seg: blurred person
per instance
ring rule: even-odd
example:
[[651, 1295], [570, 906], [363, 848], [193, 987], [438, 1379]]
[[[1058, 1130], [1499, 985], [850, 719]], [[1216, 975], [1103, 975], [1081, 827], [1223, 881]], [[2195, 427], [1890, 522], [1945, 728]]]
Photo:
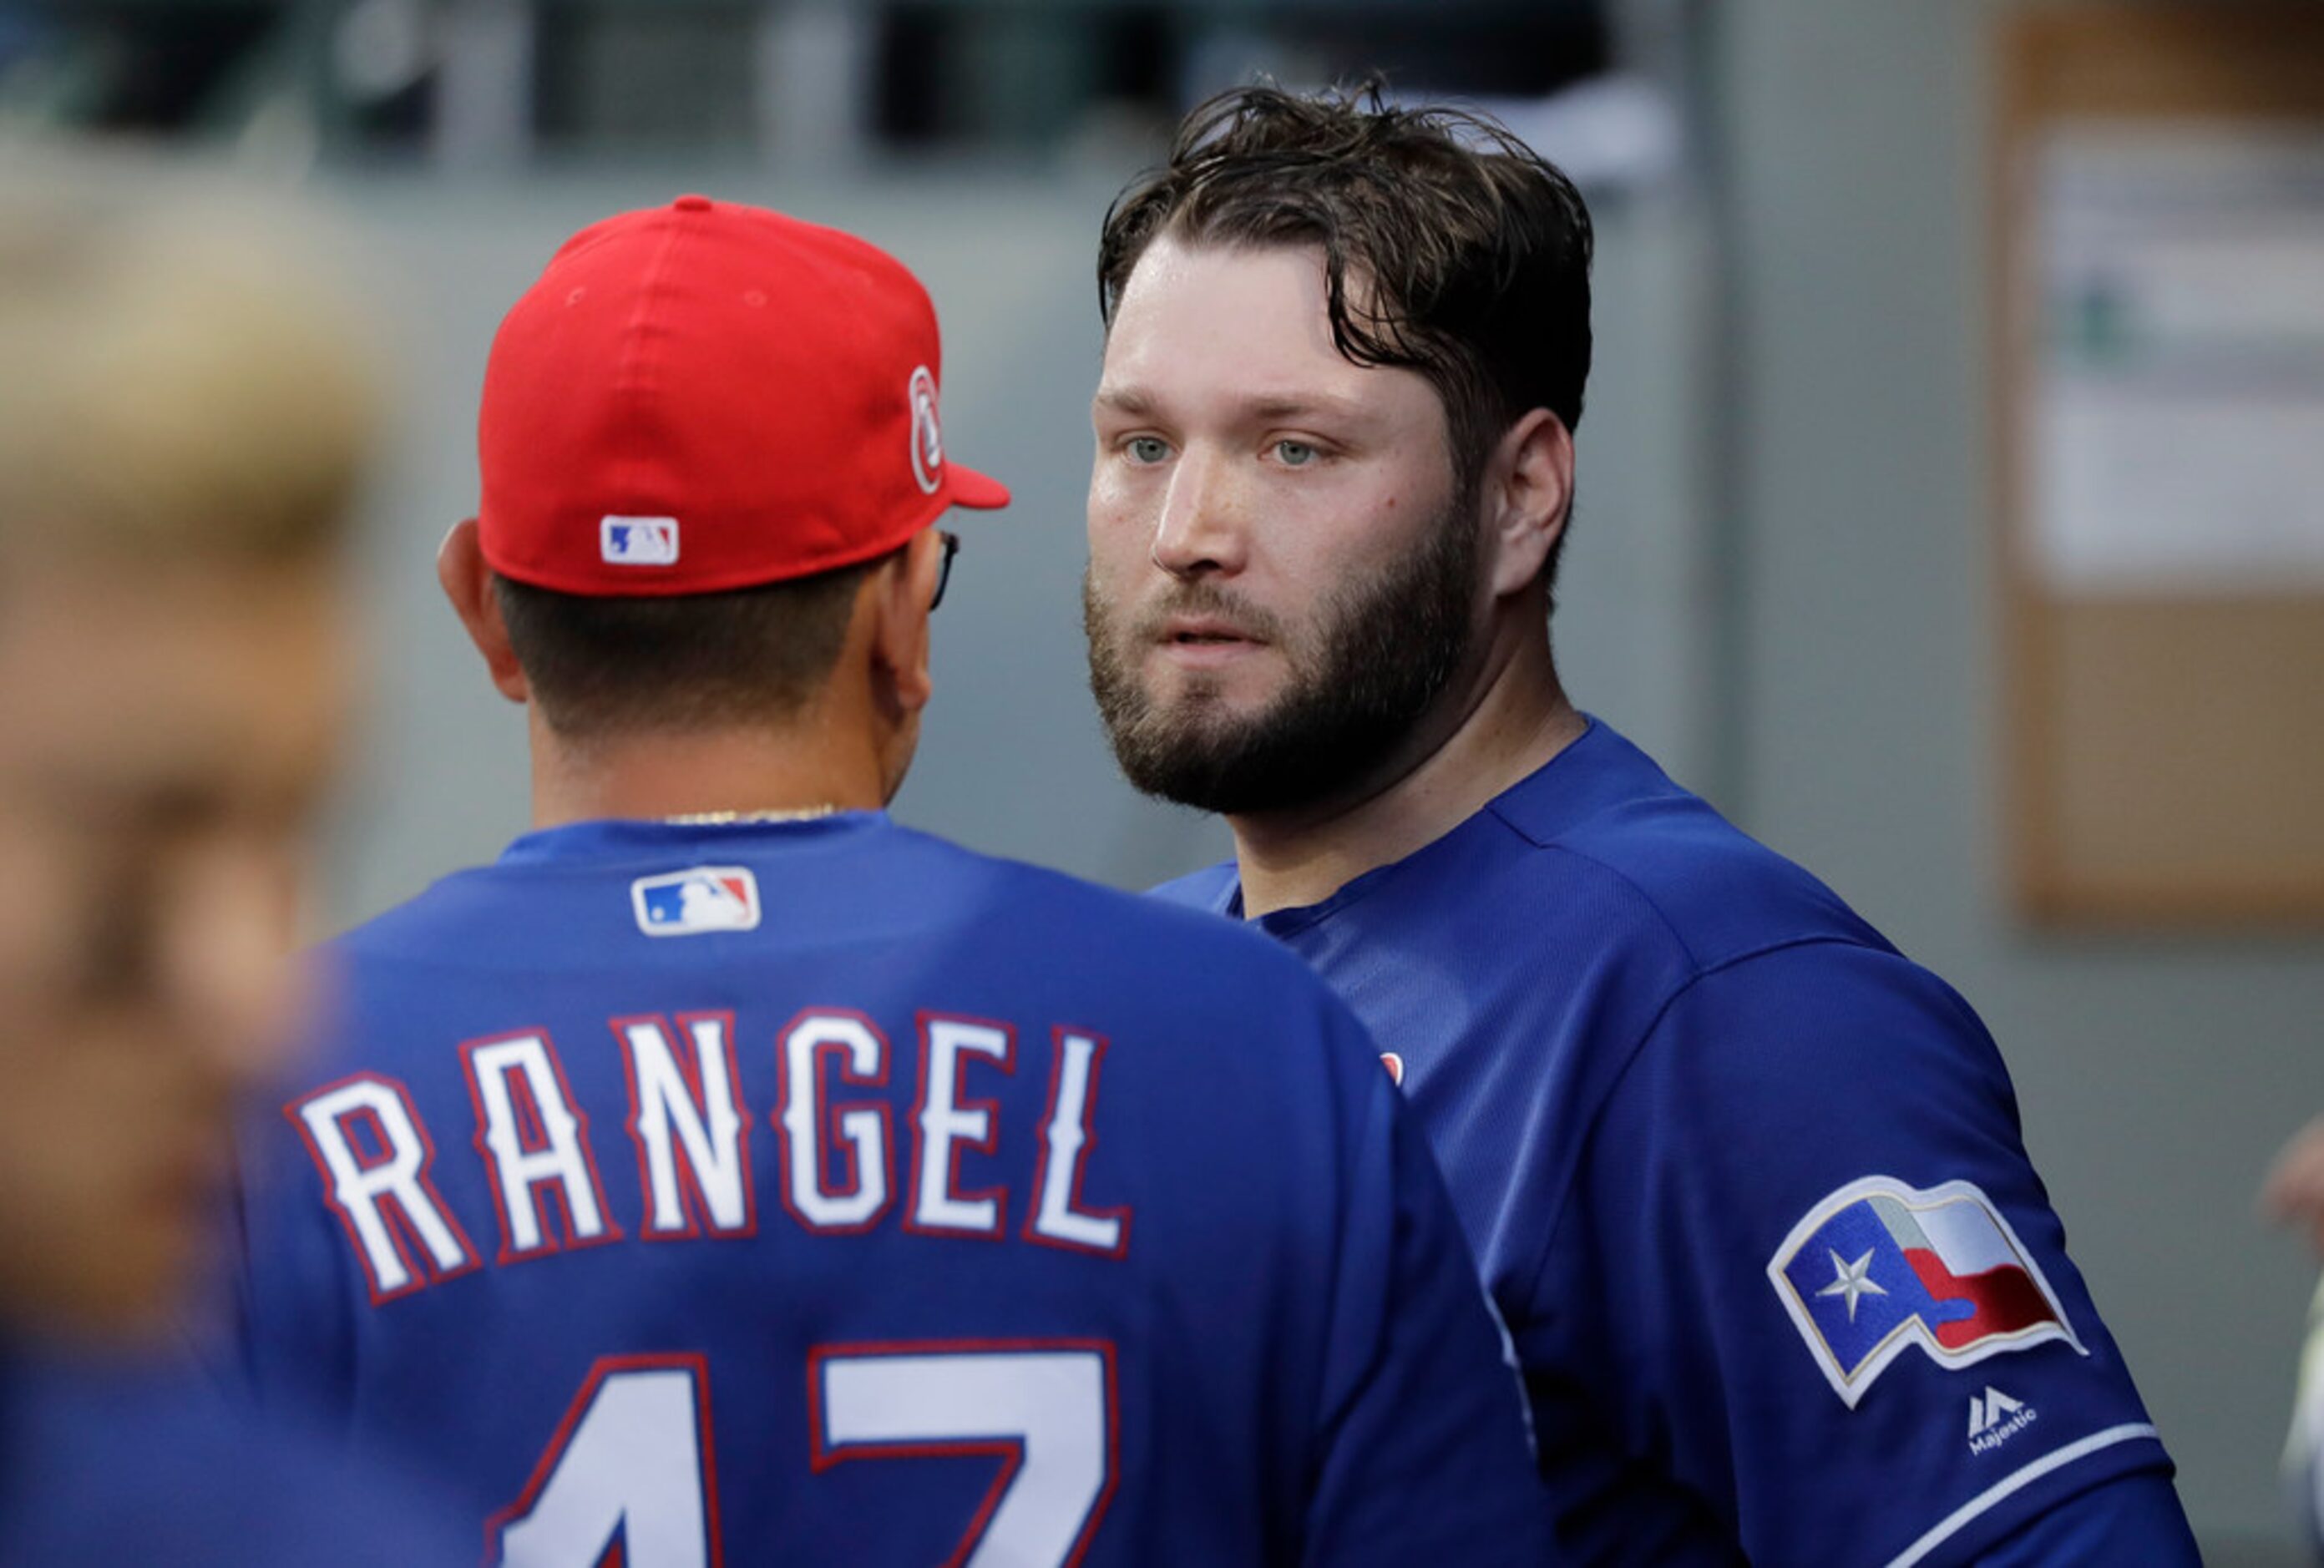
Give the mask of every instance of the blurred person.
[[1226, 816], [1236, 858], [1158, 890], [1165, 899], [1250, 922], [1308, 960], [1354, 1006], [1429, 1134], [1526, 1372], [1559, 1545], [1586, 1561], [2192, 1563], [2166, 1454], [2078, 1272], [2025, 1151], [2000, 1055], [1967, 1005], [1801, 871], [1741, 835], [1562, 689], [1548, 638], [1553, 585], [1574, 499], [1573, 439], [1590, 362], [1590, 216], [1562, 173], [1480, 116], [1383, 107], [1376, 93], [1305, 98], [1261, 87], [1223, 94], [1184, 122], [1166, 164], [1127, 188], [1107, 215], [1097, 267], [1108, 335], [1096, 397], [1085, 604], [1092, 687], [1125, 774], [1145, 792]]
[[439, 578], [498, 691], [528, 709], [534, 831], [335, 944], [345, 1014], [328, 1054], [247, 1142], [245, 1343], [261, 1391], [319, 1397], [360, 1450], [429, 1455], [462, 1478], [492, 1560], [537, 1564], [967, 1561], [981, 1563], [1528, 1563], [1544, 1549], [1522, 1400], [1439, 1179], [1351, 1014], [1287, 955], [1217, 922], [961, 850], [889, 819], [930, 694], [929, 626], [957, 541], [934, 527], [950, 506], [1000, 507], [1007, 491], [944, 455], [936, 314], [910, 272], [864, 241], [770, 211], [687, 196], [576, 235], [509, 313], [491, 350], [480, 420], [483, 506], [444, 543]]
[[362, 337], [301, 256], [301, 225], [272, 206], [108, 164], [12, 160], [0, 167], [0, 1563], [403, 1563], [450, 1561], [456, 1549], [406, 1497], [304, 1450], [299, 1429], [256, 1425], [201, 1380], [164, 1370], [173, 1322], [209, 1274], [239, 1096], [283, 1064], [300, 995], [288, 955], [311, 813], [336, 751], [349, 666], [336, 576], [350, 489], [373, 429], [374, 390]]
[[2300, 1230], [2320, 1257], [2324, 1257], [2324, 1115], [2310, 1121], [2279, 1150], [2262, 1185], [2258, 1199], [2262, 1211], [2272, 1219]]
[[2324, 1563], [2324, 1282], [2320, 1282], [2311, 1299], [2293, 1383], [2292, 1413], [2281, 1462], [2281, 1479], [2286, 1501], [2311, 1560]]
[[[2320, 1281], [2309, 1309], [2307, 1327], [2294, 1378], [2292, 1415], [2281, 1462], [2285, 1496], [2312, 1558], [2324, 1563], [2324, 1281]], [[2279, 1151], [2258, 1194], [2261, 1208], [2270, 1218], [2300, 1230], [2319, 1256], [2324, 1256], [2324, 1116], [2306, 1123]]]

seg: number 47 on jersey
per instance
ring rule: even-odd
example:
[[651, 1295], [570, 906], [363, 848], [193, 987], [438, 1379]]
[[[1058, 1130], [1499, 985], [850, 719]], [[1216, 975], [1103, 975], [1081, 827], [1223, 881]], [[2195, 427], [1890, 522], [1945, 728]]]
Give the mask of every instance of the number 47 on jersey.
[[[996, 1478], [945, 1562], [967, 1568], [1076, 1563], [1098, 1526], [1117, 1479], [1113, 1347], [1102, 1341], [898, 1342], [819, 1347], [808, 1360], [809, 1449], [813, 1471], [859, 1460], [991, 1455], [998, 1461]], [[695, 1354], [609, 1356], [595, 1362], [521, 1497], [487, 1523], [488, 1561], [512, 1568], [599, 1568], [618, 1546], [622, 1568], [710, 1568], [723, 1564], [707, 1365]]]

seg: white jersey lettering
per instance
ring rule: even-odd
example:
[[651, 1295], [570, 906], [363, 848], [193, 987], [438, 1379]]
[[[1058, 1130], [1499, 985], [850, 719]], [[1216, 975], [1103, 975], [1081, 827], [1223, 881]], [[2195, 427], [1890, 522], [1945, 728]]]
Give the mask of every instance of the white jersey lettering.
[[1097, 1139], [1093, 1127], [1098, 1072], [1106, 1047], [1102, 1038], [1060, 1029], [1055, 1035], [1056, 1060], [1043, 1150], [1036, 1174], [1037, 1208], [1027, 1232], [1029, 1239], [1118, 1256], [1124, 1250], [1129, 1210], [1121, 1208], [1098, 1212], [1081, 1207], [1080, 1191], [1088, 1154]]
[[[401, 1085], [366, 1073], [315, 1093], [285, 1108], [324, 1176], [329, 1201], [366, 1272], [374, 1302], [381, 1302], [463, 1272], [475, 1265], [475, 1252], [429, 1179], [433, 1148]], [[358, 1148], [355, 1129], [363, 1128], [368, 1148]]]
[[749, 1126], [734, 1064], [731, 1016], [714, 1013], [680, 1018], [678, 1029], [692, 1044], [684, 1059], [659, 1018], [617, 1020], [613, 1028], [624, 1051], [631, 1096], [629, 1130], [638, 1148], [641, 1187], [647, 1198], [642, 1233], [650, 1238], [748, 1234], [755, 1227], [746, 1143]]
[[[857, 1231], [875, 1224], [890, 1203], [890, 1110], [884, 1102], [834, 1103], [829, 1097], [830, 1058], [837, 1057], [836, 1075], [843, 1083], [869, 1087], [884, 1086], [888, 1075], [888, 1044], [878, 1029], [860, 1015], [811, 1011], [795, 1019], [781, 1042], [781, 1084], [777, 1121], [784, 1150], [786, 1206], [803, 1227], [818, 1231]], [[826, 1185], [824, 1129], [836, 1129], [835, 1143], [850, 1171], [844, 1185]]]
[[[627, 1088], [627, 1131], [639, 1169], [637, 1239], [654, 1241], [749, 1238], [757, 1235], [756, 1183], [771, 1179], [794, 1222], [813, 1235], [858, 1234], [897, 1215], [913, 1235], [1021, 1240], [1116, 1259], [1125, 1256], [1133, 1217], [1130, 1205], [1092, 1206], [1082, 1191], [1098, 1139], [1096, 1111], [1107, 1039], [1088, 1030], [1055, 1027], [1047, 1098], [1038, 1123], [1013, 1124], [1004, 1148], [1004, 1120], [1030, 1111], [1013, 1092], [977, 1095], [976, 1071], [1017, 1072], [1017, 1029], [1011, 1023], [921, 1011], [909, 1165], [899, 1182], [900, 1084], [890, 1091], [892, 1048], [878, 1024], [853, 1010], [818, 1007], [799, 1013], [776, 1038], [773, 1169], [756, 1177], [734, 1014], [724, 1011], [644, 1013], [610, 1020]], [[285, 1107], [323, 1179], [324, 1193], [381, 1304], [476, 1268], [481, 1259], [429, 1175], [437, 1151], [404, 1086], [368, 1072], [325, 1087]], [[474, 1144], [500, 1226], [500, 1265], [622, 1238], [594, 1158], [590, 1119], [544, 1028], [471, 1039], [458, 1049], [475, 1117]], [[1029, 1156], [1031, 1185], [1019, 1219], [1011, 1197]]]
[[990, 1156], [997, 1148], [997, 1106], [988, 1099], [961, 1100], [964, 1053], [988, 1057], [1005, 1072], [1014, 1072], [1014, 1035], [1005, 1027], [973, 1020], [929, 1016], [922, 1018], [922, 1083], [915, 1119], [917, 1130], [915, 1196], [907, 1230], [998, 1236], [1005, 1223], [1006, 1191], [996, 1187], [965, 1194], [957, 1191], [958, 1164], [964, 1147]]
[[[477, 1147], [487, 1161], [502, 1225], [502, 1263], [620, 1237], [608, 1217], [586, 1138], [586, 1117], [576, 1109], [546, 1035], [530, 1033], [472, 1042], [462, 1047], [478, 1113]], [[562, 1209], [565, 1222], [560, 1235], [545, 1211], [552, 1200]]]

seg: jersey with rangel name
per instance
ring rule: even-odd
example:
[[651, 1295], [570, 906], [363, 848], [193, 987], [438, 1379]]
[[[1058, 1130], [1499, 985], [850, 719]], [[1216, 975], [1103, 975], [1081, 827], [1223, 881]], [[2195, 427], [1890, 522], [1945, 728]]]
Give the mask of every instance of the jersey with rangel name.
[[246, 1146], [244, 1340], [259, 1388], [321, 1400], [355, 1439], [443, 1464], [469, 1491], [489, 1560], [557, 1567], [797, 1562], [1337, 1563], [1538, 1561], [1539, 1497], [1505, 1350], [1435, 1170], [1353, 1016], [1294, 959], [1218, 922], [960, 850], [867, 813], [811, 822], [712, 826], [595, 822], [537, 833], [337, 944], [344, 1038]]
[[[1565, 1539], [1593, 1561], [1720, 1560], [1740, 1549], [1763, 1563], [1963, 1561], [2100, 1482], [2152, 1472], [2130, 1490], [2162, 1532], [2132, 1561], [2191, 1563], [2191, 1543], [2168, 1490], [2169, 1463], [2021, 1144], [2015, 1099], [1997, 1048], [1962, 1000], [1897, 952], [1806, 873], [1745, 837], [1601, 723], [1442, 840], [1351, 882], [1322, 905], [1270, 913], [1257, 923], [1314, 964], [1370, 1027], [1426, 1129], [1533, 1388], [1542, 1458]], [[1239, 883], [1230, 864], [1160, 889], [1164, 897], [1240, 915]]]

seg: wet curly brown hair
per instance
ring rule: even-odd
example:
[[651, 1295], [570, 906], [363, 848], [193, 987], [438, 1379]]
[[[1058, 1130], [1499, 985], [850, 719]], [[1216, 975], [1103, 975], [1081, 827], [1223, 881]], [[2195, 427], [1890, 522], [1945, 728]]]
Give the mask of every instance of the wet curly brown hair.
[[1591, 354], [1589, 276], [1594, 243], [1591, 217], [1579, 191], [1565, 175], [1489, 117], [1452, 107], [1392, 107], [1374, 81], [1311, 97], [1261, 84], [1229, 90], [1195, 107], [1181, 124], [1166, 162], [1133, 182], [1114, 199], [1104, 219], [1097, 266], [1101, 313], [1109, 325], [1132, 271], [1148, 246], [1165, 233], [1194, 244], [1319, 247], [1326, 268], [1330, 324], [1338, 349], [1354, 364], [1406, 366], [1429, 378], [1444, 403], [1462, 486], [1472, 485], [1495, 442], [1531, 409], [1546, 408], [1571, 429], [1579, 422]]

